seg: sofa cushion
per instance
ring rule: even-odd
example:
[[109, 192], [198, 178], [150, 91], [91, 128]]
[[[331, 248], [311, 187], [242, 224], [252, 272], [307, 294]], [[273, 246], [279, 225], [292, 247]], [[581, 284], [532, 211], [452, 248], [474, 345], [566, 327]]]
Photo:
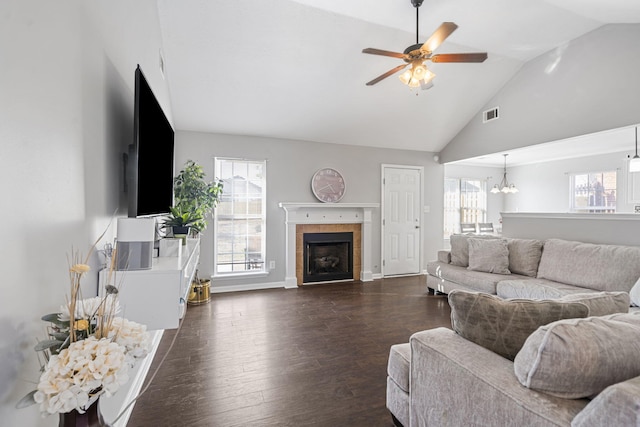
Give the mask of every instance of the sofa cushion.
[[622, 291], [629, 292], [640, 276], [640, 247], [609, 245], [601, 245], [553, 239], [548, 239], [544, 245], [537, 277], [559, 282], [601, 291]]
[[509, 252], [506, 239], [484, 239], [468, 238], [469, 252], [469, 262], [468, 269], [474, 271], [479, 271], [498, 274], [512, 274], [509, 270]]
[[451, 254], [451, 264], [458, 266], [467, 267], [469, 264], [469, 249], [468, 240], [470, 236], [477, 239], [493, 239], [497, 238], [496, 236], [482, 235], [473, 235], [455, 234], [450, 236]]
[[526, 387], [559, 397], [572, 399], [594, 396], [611, 385], [640, 375], [640, 315], [627, 313], [608, 316], [561, 320], [541, 327], [529, 337], [515, 359], [514, 368], [518, 380]]
[[571, 422], [571, 427], [579, 427], [602, 426], [606, 425], [615, 426], [640, 426], [640, 376], [609, 386], [587, 405]]
[[450, 292], [448, 298], [451, 309], [452, 329], [461, 336], [498, 354], [512, 361], [530, 334], [539, 327], [560, 319], [579, 317], [586, 317], [588, 313], [588, 307], [582, 303], [576, 302], [545, 301], [529, 300], [504, 300], [496, 296], [482, 293], [455, 290]]
[[542, 254], [543, 242], [536, 239], [507, 239], [508, 244], [509, 262], [509, 270], [513, 273], [519, 274], [532, 277], [536, 277], [540, 260]]
[[625, 313], [629, 311], [629, 295], [625, 292], [596, 292], [586, 288], [580, 288], [570, 285], [564, 285], [559, 283], [538, 279], [532, 279], [528, 280], [508, 280], [500, 281], [496, 287], [496, 292], [499, 297], [507, 299], [513, 298], [544, 300], [576, 301], [585, 303], [589, 308], [589, 316], [601, 316], [616, 313]]
[[411, 356], [410, 343], [404, 343], [402, 344], [392, 345], [390, 349], [387, 371], [389, 377], [404, 391], [408, 393], [409, 391], [410, 364]]
[[509, 278], [498, 283], [496, 287], [496, 294], [502, 298], [513, 298], [536, 299], [542, 300], [547, 299], [558, 299], [567, 294], [593, 292], [593, 290], [588, 288], [584, 288], [543, 279], [530, 278], [525, 280]]
[[475, 290], [492, 294], [496, 294], [496, 285], [507, 277], [512, 278], [525, 279], [525, 276], [515, 275], [507, 276], [483, 272], [471, 271], [464, 267], [434, 261], [427, 263], [427, 273], [431, 276], [451, 282], [458, 285]]
[[588, 316], [603, 316], [616, 313], [628, 313], [630, 304], [629, 294], [625, 292], [592, 292], [590, 293], [584, 293], [568, 294], [559, 299], [562, 301], [571, 301], [583, 303], [589, 307], [589, 312]]

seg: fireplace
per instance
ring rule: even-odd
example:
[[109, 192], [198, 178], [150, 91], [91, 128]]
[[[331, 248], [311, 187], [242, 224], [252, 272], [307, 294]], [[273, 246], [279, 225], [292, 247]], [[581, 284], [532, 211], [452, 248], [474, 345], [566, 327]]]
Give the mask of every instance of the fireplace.
[[319, 282], [343, 280], [353, 280], [354, 276], [353, 271], [353, 232], [336, 232], [334, 233], [303, 233], [303, 283]]
[[[282, 202], [278, 205], [285, 211], [285, 241], [286, 263], [285, 288], [294, 288], [304, 285], [304, 250], [303, 235], [309, 233], [353, 233], [352, 254], [352, 280], [369, 281], [373, 280], [372, 238], [373, 234], [372, 225], [372, 214], [380, 205], [376, 203], [290, 203]], [[306, 282], [311, 285], [320, 282]]]

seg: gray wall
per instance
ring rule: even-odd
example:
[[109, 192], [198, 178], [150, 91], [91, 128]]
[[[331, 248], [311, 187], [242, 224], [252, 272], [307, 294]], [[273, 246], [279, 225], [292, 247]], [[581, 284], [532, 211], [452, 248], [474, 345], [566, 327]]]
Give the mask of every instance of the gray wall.
[[[425, 233], [423, 260], [432, 260], [442, 245], [443, 166], [433, 161], [433, 153], [352, 146], [266, 138], [179, 131], [176, 135], [176, 169], [180, 169], [186, 160], [191, 159], [201, 164], [212, 180], [214, 156], [267, 160], [267, 259], [276, 261], [276, 269], [266, 277], [243, 278], [224, 280], [216, 279], [211, 285], [215, 287], [267, 283], [281, 286], [285, 276], [285, 212], [277, 206], [279, 202], [317, 202], [310, 189], [310, 181], [314, 172], [322, 167], [333, 167], [341, 171], [347, 183], [347, 190], [342, 202], [381, 203], [381, 164], [424, 166], [424, 203], [430, 207], [430, 213], [423, 214]], [[200, 275], [210, 275], [213, 271], [213, 227], [208, 227], [201, 241]], [[373, 273], [380, 273], [381, 241], [380, 210], [373, 216]]]
[[440, 153], [441, 162], [449, 162], [507, 150], [631, 125], [638, 122], [640, 115], [638, 68], [640, 70], [640, 50], [636, 47], [640, 36], [640, 24], [618, 24], [603, 26], [559, 48], [542, 55], [526, 64], [481, 110], [500, 106], [500, 119], [483, 124], [480, 111], [467, 125]]
[[[39, 366], [33, 347], [36, 338], [45, 339], [43, 315], [58, 311], [69, 292], [67, 255], [74, 249], [85, 255], [94, 241], [107, 227], [113, 215], [126, 215], [122, 190], [122, 147], [132, 142], [133, 81], [135, 66], [140, 63], [164, 107], [168, 109], [168, 90], [156, 68], [161, 41], [155, 0], [92, 2], [76, 0], [3, 0], [0, 4], [0, 102], [1, 179], [3, 183], [2, 212], [10, 225], [4, 229], [1, 262], [3, 277], [0, 287], [0, 355], [0, 424], [26, 426], [57, 425], [57, 416], [42, 418], [37, 406], [16, 410], [15, 403], [33, 388], [39, 377]], [[93, 269], [82, 286], [85, 297], [96, 295], [98, 256], [90, 259]], [[115, 234], [112, 226], [99, 248]]]

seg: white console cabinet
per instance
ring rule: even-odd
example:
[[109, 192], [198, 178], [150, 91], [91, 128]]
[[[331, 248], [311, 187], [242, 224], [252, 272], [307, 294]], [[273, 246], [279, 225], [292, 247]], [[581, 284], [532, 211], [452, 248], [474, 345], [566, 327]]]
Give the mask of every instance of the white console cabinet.
[[[116, 271], [112, 273], [112, 284], [119, 288], [119, 301], [121, 308], [120, 315], [132, 321], [146, 325], [148, 330], [173, 329], [177, 328], [180, 320], [185, 314], [190, 287], [199, 259], [199, 239], [187, 239], [186, 245], [182, 245], [182, 252], [181, 256], [153, 258], [151, 270]], [[103, 294], [109, 271], [103, 270], [100, 274], [100, 294]]]

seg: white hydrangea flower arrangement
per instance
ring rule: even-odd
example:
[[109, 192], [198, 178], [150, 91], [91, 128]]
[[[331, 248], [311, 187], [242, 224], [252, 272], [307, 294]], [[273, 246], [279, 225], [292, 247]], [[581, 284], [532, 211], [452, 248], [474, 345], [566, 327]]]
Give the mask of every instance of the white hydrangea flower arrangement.
[[40, 403], [40, 409], [43, 415], [76, 410], [81, 413], [102, 393], [109, 396], [117, 392], [120, 386], [125, 384], [128, 380], [128, 366], [126, 362], [125, 348], [109, 339], [97, 339], [92, 336], [87, 339], [75, 342], [58, 354], [51, 357], [41, 377], [33, 397], [36, 403]]
[[16, 407], [21, 408], [35, 404], [39, 404], [42, 415], [70, 412], [74, 410], [82, 414], [103, 394], [108, 397], [116, 393], [120, 387], [128, 382], [128, 369], [133, 367], [137, 359], [145, 357], [150, 352], [151, 340], [145, 326], [116, 316], [120, 311], [118, 300], [118, 288], [108, 284], [105, 289], [106, 297], [81, 298], [80, 280], [91, 269], [85, 262], [79, 262], [79, 256], [74, 253], [74, 262], [69, 269], [71, 282], [71, 293], [67, 304], [60, 306], [60, 312], [46, 315], [41, 319], [51, 323], [48, 329], [48, 339], [39, 342], [35, 347], [36, 351], [44, 356], [45, 362], [41, 367], [42, 372], [36, 389], [19, 401]]

